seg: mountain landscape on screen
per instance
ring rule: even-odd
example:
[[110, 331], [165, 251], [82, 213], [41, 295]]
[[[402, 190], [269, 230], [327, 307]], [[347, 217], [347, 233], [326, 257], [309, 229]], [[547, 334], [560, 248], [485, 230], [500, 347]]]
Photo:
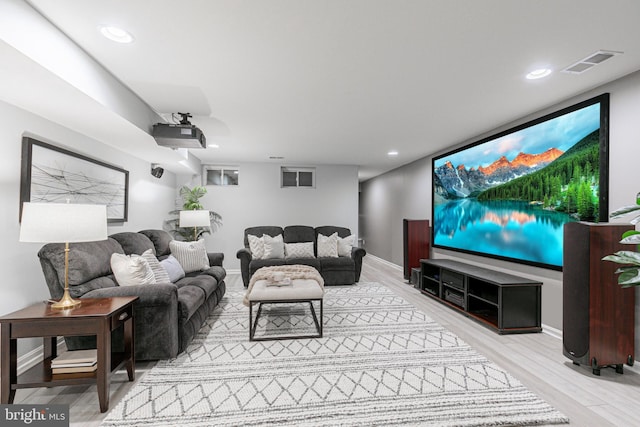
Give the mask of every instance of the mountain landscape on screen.
[[503, 155], [488, 166], [468, 167], [462, 164], [456, 166], [449, 161], [435, 169], [434, 196], [440, 199], [455, 199], [473, 197], [479, 200], [518, 200], [540, 205], [547, 209], [567, 213], [577, 220], [594, 221], [598, 216], [599, 150], [599, 131], [596, 130], [585, 137], [565, 153], [554, 147], [537, 154], [519, 153], [511, 162]]
[[596, 102], [586, 102], [459, 149], [433, 159], [432, 193], [433, 199], [433, 246], [527, 263], [555, 269], [562, 268], [564, 224], [575, 221], [596, 222], [608, 214], [600, 211], [601, 203], [601, 176], [606, 176], [606, 168], [601, 170], [602, 133], [601, 128], [602, 97]]

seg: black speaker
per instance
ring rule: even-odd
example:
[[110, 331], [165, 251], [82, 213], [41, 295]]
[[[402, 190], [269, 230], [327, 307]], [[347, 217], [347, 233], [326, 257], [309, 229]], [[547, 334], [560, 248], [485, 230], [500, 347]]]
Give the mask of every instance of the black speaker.
[[161, 178], [163, 174], [164, 170], [163, 168], [158, 165], [152, 164], [151, 167], [151, 175], [155, 177], [156, 178]]
[[600, 375], [600, 367], [615, 366], [617, 372], [622, 373], [622, 365], [626, 363], [632, 365], [634, 361], [635, 288], [622, 288], [617, 282], [616, 270], [619, 266], [612, 262], [601, 260], [605, 256], [627, 248], [618, 242], [624, 232], [633, 229], [631, 225], [615, 224], [594, 224], [582, 222], [572, 222], [564, 225], [563, 280], [563, 354], [577, 365], [583, 364], [591, 366], [595, 375]]

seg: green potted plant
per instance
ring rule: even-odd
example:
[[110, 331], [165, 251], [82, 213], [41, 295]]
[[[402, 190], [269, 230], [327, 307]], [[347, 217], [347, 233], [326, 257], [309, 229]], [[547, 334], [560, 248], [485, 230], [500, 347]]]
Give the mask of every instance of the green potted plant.
[[200, 200], [207, 192], [206, 188], [202, 186], [194, 186], [192, 189], [187, 186], [180, 187], [179, 193], [182, 200], [182, 208], [168, 212], [172, 217], [165, 221], [164, 228], [167, 231], [177, 240], [188, 241], [198, 240], [206, 234], [214, 232], [222, 225], [222, 216], [213, 211], [209, 210], [210, 223], [210, 227], [198, 228], [194, 234], [194, 227], [179, 227], [179, 212], [182, 210], [202, 210], [204, 208]]
[[[606, 256], [602, 259], [605, 260], [615, 262], [623, 265], [615, 271], [619, 274], [618, 283], [624, 287], [636, 286], [640, 285], [640, 252], [628, 250], [630, 251], [619, 251], [614, 254]], [[626, 206], [616, 210], [610, 216], [612, 219], [619, 218], [633, 212], [640, 211], [640, 192], [636, 196], [636, 205]], [[635, 230], [630, 230], [623, 234], [620, 243], [625, 244], [640, 245], [640, 232]], [[635, 226], [640, 220], [640, 215], [637, 215], [629, 222]]]

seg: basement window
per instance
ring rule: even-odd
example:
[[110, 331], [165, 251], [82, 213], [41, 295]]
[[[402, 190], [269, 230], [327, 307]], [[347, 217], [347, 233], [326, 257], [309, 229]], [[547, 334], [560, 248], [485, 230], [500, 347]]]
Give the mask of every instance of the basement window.
[[315, 188], [315, 168], [293, 167], [281, 167], [281, 187], [284, 188], [296, 187]]
[[239, 171], [237, 167], [228, 167], [205, 165], [203, 168], [203, 185], [226, 186], [237, 186], [239, 179]]

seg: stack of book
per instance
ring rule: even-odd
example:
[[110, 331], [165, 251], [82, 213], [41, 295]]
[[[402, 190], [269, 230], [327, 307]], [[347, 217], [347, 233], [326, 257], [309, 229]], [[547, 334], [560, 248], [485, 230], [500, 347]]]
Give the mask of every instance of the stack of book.
[[97, 356], [96, 349], [85, 350], [66, 351], [51, 361], [52, 374], [83, 373], [94, 372], [97, 368]]

